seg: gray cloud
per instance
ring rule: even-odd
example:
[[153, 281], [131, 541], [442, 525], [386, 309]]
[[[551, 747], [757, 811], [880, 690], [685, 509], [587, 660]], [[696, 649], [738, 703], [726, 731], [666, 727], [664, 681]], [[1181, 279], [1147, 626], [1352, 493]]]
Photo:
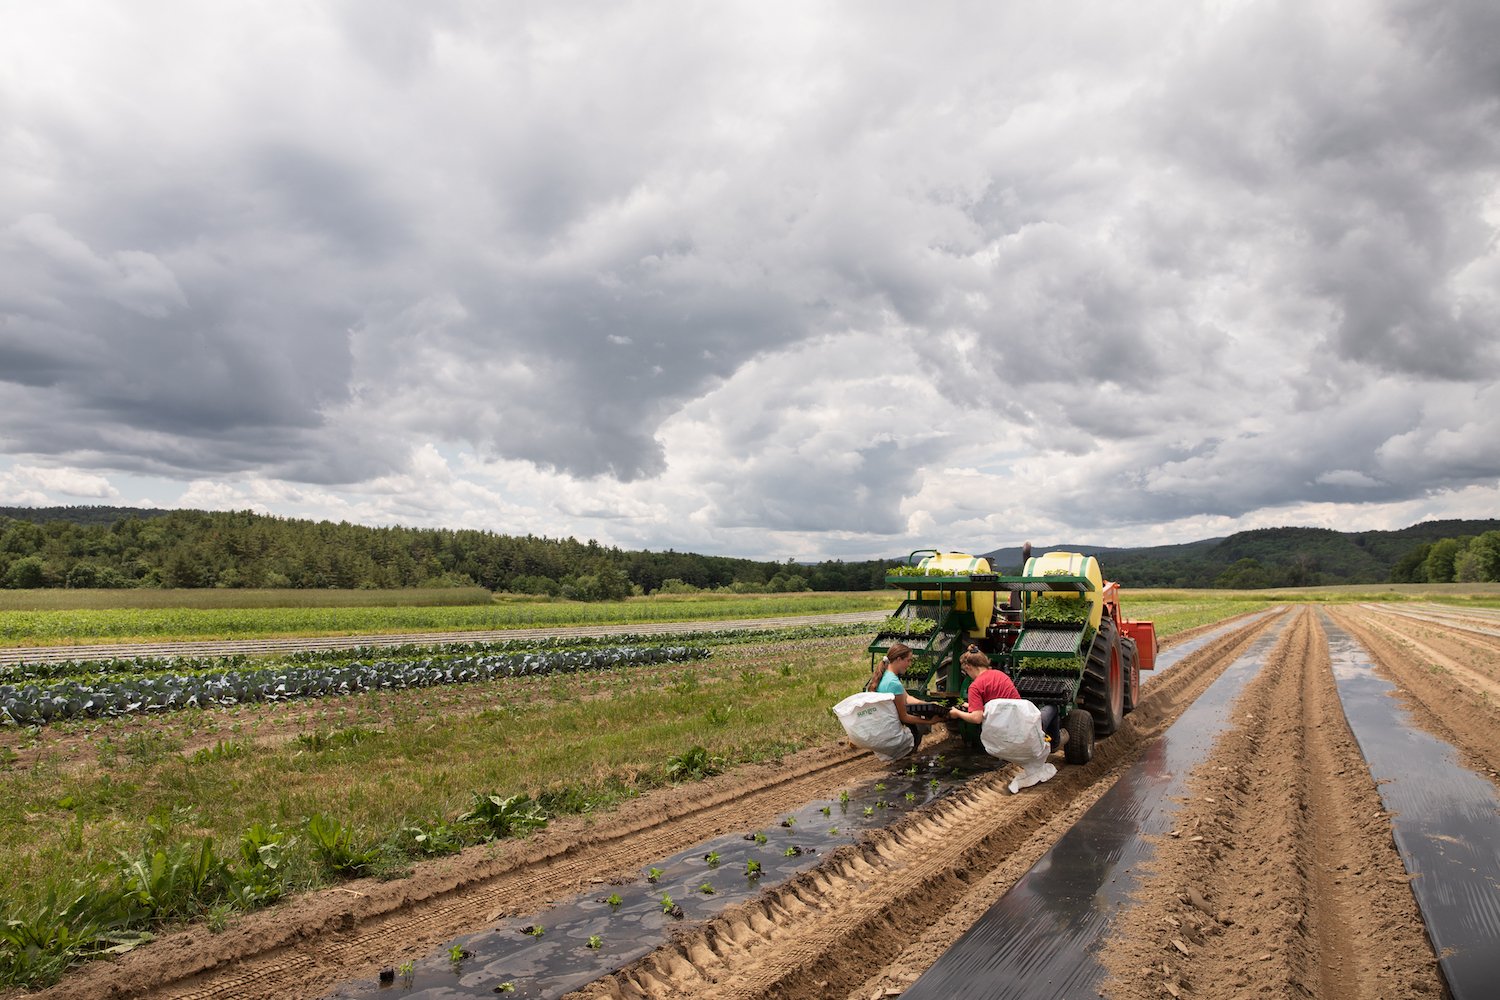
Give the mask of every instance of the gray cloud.
[[[519, 460], [557, 478], [626, 484], [664, 509], [712, 520], [693, 529], [901, 536], [916, 498], [954, 462], [988, 469], [1012, 493], [1046, 482], [1050, 506], [1079, 527], [1249, 513], [1299, 503], [1379, 504], [1500, 479], [1487, 387], [1500, 372], [1500, 274], [1494, 198], [1500, 122], [1493, 4], [1367, 3], [1322, 13], [1283, 3], [1213, 11], [1160, 3], [1063, 20], [1044, 4], [1012, 4], [949, 18], [903, 8], [557, 6], [525, 13], [467, 5], [352, 4], [285, 13], [145, 6], [130, 24], [79, 29], [42, 9], [15, 11], [0, 52], [17, 70], [0, 81], [0, 347], [0, 442], [8, 455], [179, 478], [266, 478], [350, 488], [407, 472], [421, 446], [471, 450], [479, 461]], [[673, 421], [705, 401], [702, 433], [727, 451], [717, 462], [671, 450]], [[921, 400], [921, 418], [891, 417], [881, 393]], [[610, 511], [574, 496], [571, 510]]]

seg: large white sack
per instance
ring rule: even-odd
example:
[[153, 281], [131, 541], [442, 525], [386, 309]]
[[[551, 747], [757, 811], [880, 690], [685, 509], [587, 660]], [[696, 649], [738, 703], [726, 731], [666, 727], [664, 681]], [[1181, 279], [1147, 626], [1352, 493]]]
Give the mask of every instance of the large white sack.
[[984, 720], [981, 726], [981, 742], [985, 751], [993, 757], [1025, 766], [1044, 762], [1050, 749], [1040, 729], [1040, 710], [1032, 703], [1023, 699], [993, 699], [984, 705]]
[[886, 760], [894, 760], [912, 752], [914, 744], [912, 733], [900, 720], [895, 704], [895, 694], [876, 692], [860, 692], [841, 701], [833, 709], [851, 742], [859, 747], [870, 750]]

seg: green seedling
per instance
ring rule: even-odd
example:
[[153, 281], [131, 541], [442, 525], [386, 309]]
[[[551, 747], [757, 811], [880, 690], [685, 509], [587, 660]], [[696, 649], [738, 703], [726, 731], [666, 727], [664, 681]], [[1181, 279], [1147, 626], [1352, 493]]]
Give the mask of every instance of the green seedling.
[[888, 808], [888, 803], [883, 799], [878, 799], [876, 803], [876, 808], [881, 809]]
[[834, 826], [829, 828], [829, 836], [837, 835], [839, 828], [836, 826]]
[[873, 816], [874, 812], [874, 806], [866, 806], [863, 810], [863, 815], [867, 817]]
[[717, 867], [720, 862], [720, 855], [716, 850], [710, 852], [704, 856], [705, 862], [711, 867]]
[[759, 845], [764, 845], [768, 839], [766, 834], [762, 832], [757, 832], [754, 837], [755, 842]]
[[539, 924], [533, 924], [521, 929], [522, 932], [536, 938], [542, 937], [545, 932], [545, 928]]
[[662, 873], [662, 870], [656, 867], [650, 867], [647, 872], [647, 881], [651, 883], [656, 883]]
[[878, 792], [882, 792], [886, 791], [887, 787], [884, 783], [876, 783], [874, 787], [874, 791]]
[[596, 950], [600, 949], [603, 943], [602, 938], [600, 935], [595, 934], [588, 937], [586, 945], [589, 949]]
[[928, 783], [930, 788], [935, 789], [939, 787], [940, 783], [938, 779], [932, 778]]
[[410, 988], [413, 982], [415, 966], [411, 959], [401, 963], [396, 969], [399, 974], [405, 987]]
[[785, 828], [792, 828], [795, 824], [796, 821], [794, 816], [788, 816], [782, 821], [780, 825]]
[[706, 895], [710, 895], [714, 894], [716, 890], [711, 883], [706, 881], [701, 883], [698, 889], [699, 892]]
[[762, 872], [762, 866], [760, 862], [754, 859], [746, 861], [746, 875], [749, 877], [758, 877]]
[[821, 808], [821, 813], [826, 817], [831, 816], [831, 806], [825, 806]]
[[839, 799], [841, 804], [847, 805], [850, 800], [850, 793], [846, 790], [841, 790]]
[[797, 857], [802, 855], [803, 849], [796, 845], [790, 845], [784, 852], [784, 856], [789, 857]]
[[914, 801], [916, 797], [914, 792], [906, 792], [905, 795], [905, 799], [908, 803]]
[[917, 765], [913, 764], [907, 768], [905, 772], [908, 777], [914, 777], [917, 773], [918, 770]]
[[617, 893], [613, 893], [604, 900], [612, 909], [617, 909], [623, 902], [622, 898]]
[[664, 893], [659, 901], [663, 912], [670, 913], [676, 904], [670, 895]]
[[513, 981], [503, 981], [494, 988], [495, 993], [514, 993], [517, 987]]

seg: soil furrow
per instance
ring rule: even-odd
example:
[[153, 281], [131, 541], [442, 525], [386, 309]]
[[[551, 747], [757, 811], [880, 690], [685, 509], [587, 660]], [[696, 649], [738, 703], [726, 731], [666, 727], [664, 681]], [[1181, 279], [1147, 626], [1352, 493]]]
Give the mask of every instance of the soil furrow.
[[[1372, 656], [1379, 670], [1399, 687], [1417, 725], [1454, 746], [1467, 766], [1500, 786], [1500, 704], [1456, 680], [1449, 671], [1424, 664], [1403, 643], [1410, 622], [1347, 609], [1329, 609], [1334, 620], [1354, 636]], [[1452, 645], [1444, 645], [1457, 663], [1493, 655], [1487, 647], [1478, 647], [1469, 634], [1452, 634]]]
[[[840, 745], [806, 752], [781, 764], [747, 767], [694, 787], [683, 787], [628, 803], [591, 831], [584, 820], [565, 821], [531, 839], [471, 849], [428, 868], [421, 877], [390, 883], [363, 880], [293, 901], [279, 908], [275, 920], [248, 921], [256, 930], [210, 935], [198, 927], [111, 964], [93, 963], [39, 996], [49, 999], [131, 996], [178, 1000], [211, 996], [260, 997], [309, 996], [375, 970], [393, 954], [421, 953], [499, 916], [543, 908], [551, 900], [580, 891], [588, 881], [638, 876], [640, 863], [782, 813], [831, 789], [883, 772], [869, 755]], [[194, 955], [191, 966], [178, 960], [171, 979], [162, 980], [162, 950]]]
[[1176, 830], [1158, 844], [1148, 879], [1103, 957], [1112, 974], [1105, 993], [1114, 1000], [1174, 997], [1310, 996], [1340, 1000], [1441, 994], [1437, 968], [1376, 790], [1344, 718], [1332, 680], [1325, 638], [1305, 610], [1291, 633], [1234, 707], [1234, 727], [1220, 737], [1208, 759], [1193, 772], [1191, 798], [1182, 806]]
[[[1009, 768], [973, 780], [964, 792], [909, 818], [901, 825], [869, 835], [861, 845], [842, 848], [821, 865], [817, 875], [826, 881], [800, 913], [782, 914], [786, 901], [810, 884], [810, 874], [728, 911], [614, 975], [571, 995], [577, 997], [822, 997], [849, 993], [935, 922], [946, 922], [979, 874], [1006, 868], [1012, 881], [1026, 870], [1014, 864], [1014, 847], [1044, 828], [1062, 830], [1051, 822], [1063, 814], [1075, 816], [1105, 790], [1144, 744], [1167, 727], [1218, 675], [1266, 623], [1261, 622], [1223, 638], [1192, 656], [1153, 687], [1119, 733], [1100, 745], [1090, 766], [1064, 768], [1054, 780], [1014, 797], [1005, 789]], [[721, 953], [707, 945], [721, 939], [742, 941], [741, 946]], [[761, 932], [745, 942], [743, 929]], [[910, 976], [893, 970], [898, 981]]]

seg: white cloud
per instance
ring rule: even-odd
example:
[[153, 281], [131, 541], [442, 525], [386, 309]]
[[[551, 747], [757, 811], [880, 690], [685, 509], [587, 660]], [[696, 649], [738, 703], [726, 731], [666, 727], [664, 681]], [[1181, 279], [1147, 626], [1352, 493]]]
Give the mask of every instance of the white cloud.
[[0, 400], [0, 452], [29, 467], [70, 471], [99, 480], [0, 480], [12, 496], [120, 498], [122, 480], [147, 482], [155, 501], [387, 523], [467, 526], [751, 555], [882, 555], [932, 543], [987, 547], [1033, 537], [1168, 541], [1286, 519], [1374, 520], [1481, 507], [1499, 477], [1500, 220], [1493, 165], [1500, 156], [1494, 5], [1360, 2], [1317, 11], [1291, 4], [1140, 4], [1071, 18], [1038, 1], [944, 13], [896, 6], [721, 5], [515, 8], [137, 5], [126, 18], [66, 0], [0, 14]]

